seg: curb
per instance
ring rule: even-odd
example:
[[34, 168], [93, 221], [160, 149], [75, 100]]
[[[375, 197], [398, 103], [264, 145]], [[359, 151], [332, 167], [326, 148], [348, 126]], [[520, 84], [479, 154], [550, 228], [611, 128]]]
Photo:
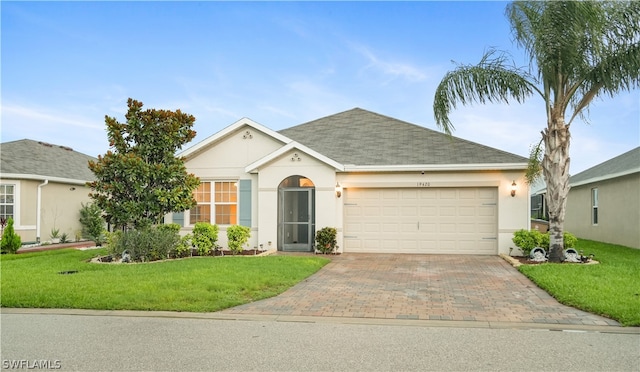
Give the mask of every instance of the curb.
[[355, 318], [308, 316], [241, 314], [228, 314], [223, 312], [203, 313], [158, 311], [108, 310], [64, 309], [10, 308], [0, 308], [0, 314], [22, 314], [80, 316], [140, 317], [172, 319], [193, 319], [237, 321], [266, 321], [308, 323], [322, 323], [366, 325], [402, 326], [465, 328], [539, 330], [577, 332], [590, 332], [620, 334], [640, 334], [640, 327], [601, 326], [597, 325], [554, 324], [542, 323], [527, 323], [484, 321], [425, 320], [409, 319], [363, 318]]

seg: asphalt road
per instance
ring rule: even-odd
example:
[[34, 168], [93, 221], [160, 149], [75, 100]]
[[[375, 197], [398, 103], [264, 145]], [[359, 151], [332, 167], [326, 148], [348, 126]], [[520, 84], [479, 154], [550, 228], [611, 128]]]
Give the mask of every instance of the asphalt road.
[[232, 320], [180, 317], [98, 315], [28, 314], [3, 312], [0, 316], [1, 353], [2, 369], [34, 369], [38, 366], [69, 371], [284, 371], [548, 371], [640, 371], [640, 334], [634, 332], [612, 333], [600, 331], [532, 329], [522, 326], [511, 328], [470, 328], [451, 322], [452, 327], [431, 326], [427, 323], [395, 322], [352, 324], [334, 320], [312, 321]]

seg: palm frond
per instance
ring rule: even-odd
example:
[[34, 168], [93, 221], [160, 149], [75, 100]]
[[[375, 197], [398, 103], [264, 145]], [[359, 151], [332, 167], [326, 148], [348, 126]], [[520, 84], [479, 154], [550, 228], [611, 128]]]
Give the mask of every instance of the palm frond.
[[525, 173], [525, 177], [527, 184], [531, 185], [542, 176], [542, 164], [544, 153], [544, 143], [542, 139], [536, 145], [531, 147], [527, 168]]
[[450, 113], [460, 102], [463, 106], [472, 103], [500, 102], [509, 103], [513, 100], [521, 103], [535, 91], [542, 94], [533, 82], [533, 77], [521, 69], [508, 65], [506, 55], [493, 50], [488, 50], [477, 65], [460, 65], [455, 69], [446, 74], [436, 89], [433, 107], [436, 124], [446, 133], [451, 134], [454, 127], [449, 118]]

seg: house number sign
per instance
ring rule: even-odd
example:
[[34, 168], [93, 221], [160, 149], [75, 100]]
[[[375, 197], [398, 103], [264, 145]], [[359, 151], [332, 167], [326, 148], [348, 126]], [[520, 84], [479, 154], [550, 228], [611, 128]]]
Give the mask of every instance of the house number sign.
[[431, 187], [430, 182], [417, 182], [417, 187]]

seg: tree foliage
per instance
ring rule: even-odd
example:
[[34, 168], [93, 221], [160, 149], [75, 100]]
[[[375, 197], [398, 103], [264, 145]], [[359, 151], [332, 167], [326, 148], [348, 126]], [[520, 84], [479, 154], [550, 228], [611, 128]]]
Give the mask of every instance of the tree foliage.
[[506, 12], [516, 44], [524, 49], [530, 60], [529, 69], [525, 70], [510, 62], [505, 53], [489, 50], [477, 65], [461, 65], [446, 74], [436, 89], [433, 107], [436, 124], [448, 134], [454, 129], [448, 114], [459, 104], [494, 102], [521, 102], [532, 96], [539, 96], [544, 101], [546, 110], [546, 125], [542, 131], [541, 142], [533, 149], [526, 177], [531, 183], [541, 171], [547, 186], [546, 198], [549, 211], [550, 233], [550, 261], [560, 261], [562, 257], [564, 220], [569, 184], [569, 164], [570, 126], [576, 117], [585, 117], [585, 111], [595, 98], [607, 95], [612, 97], [621, 91], [640, 87], [640, 1], [519, 1], [508, 4]]
[[88, 183], [92, 190], [90, 196], [105, 213], [105, 220], [117, 228], [144, 228], [156, 223], [168, 212], [181, 212], [196, 205], [192, 195], [200, 180], [192, 174], [187, 173], [184, 160], [175, 156], [176, 151], [194, 138], [196, 133], [191, 128], [195, 120], [193, 116], [179, 111], [148, 109], [143, 111], [141, 102], [129, 98], [126, 122], [120, 123], [114, 117], [105, 116], [110, 150], [103, 156], [99, 156], [97, 162], [89, 161], [89, 167], [97, 179]]

